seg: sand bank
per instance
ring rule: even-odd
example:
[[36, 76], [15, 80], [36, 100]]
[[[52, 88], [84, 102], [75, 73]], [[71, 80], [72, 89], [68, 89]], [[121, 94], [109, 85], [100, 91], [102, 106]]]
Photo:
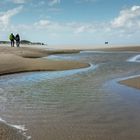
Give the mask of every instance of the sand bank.
[[[18, 48], [4, 47], [0, 47], [0, 75], [16, 73], [22, 72], [37, 71], [48, 71], [65, 70], [81, 68], [88, 67], [89, 65], [90, 64], [80, 62], [68, 61], [60, 61], [50, 60], [45, 57], [52, 54], [77, 53], [80, 51], [72, 50], [50, 50], [48, 51], [44, 49], [34, 48], [24, 47]], [[0, 140], [25, 140], [25, 137], [21, 136], [21, 135], [16, 129], [9, 127], [9, 126], [2, 122], [0, 122]]]
[[72, 50], [48, 50], [48, 51], [44, 49], [34, 48], [23, 47], [19, 48], [4, 47], [0, 47], [0, 75], [7, 74], [22, 72], [37, 71], [49, 71], [64, 70], [82, 68], [90, 66], [88, 65], [90, 64], [80, 62], [68, 61], [58, 61], [45, 59], [42, 57], [45, 57], [52, 54], [56, 54], [73, 53], [77, 53], [80, 51]]
[[123, 84], [124, 84], [131, 87], [135, 88], [140, 89], [140, 76], [138, 77], [132, 78], [126, 79], [128, 80], [123, 80], [118, 83]]
[[[140, 46], [136, 45], [138, 46], [127, 46], [115, 47], [111, 47], [107, 46], [107, 48], [103, 48], [95, 49], [93, 50], [102, 51], [112, 51], [110, 52], [114, 51], [115, 52], [119, 51], [124, 52], [122, 51], [135, 52], [140, 52]], [[140, 77], [136, 77], [134, 78], [128, 78], [130, 79], [120, 81], [119, 83], [122, 84], [135, 88], [140, 89]], [[139, 62], [139, 60], [137, 60], [139, 57], [139, 55], [138, 55], [134, 57], [129, 60], [129, 62]]]
[[[101, 48], [96, 48], [91, 50], [103, 51], [129, 51], [140, 52], [140, 46], [120, 46], [116, 47], [118, 46], [113, 46], [113, 47], [109, 45], [106, 45], [108, 46]], [[88, 49], [90, 50], [92, 49]]]

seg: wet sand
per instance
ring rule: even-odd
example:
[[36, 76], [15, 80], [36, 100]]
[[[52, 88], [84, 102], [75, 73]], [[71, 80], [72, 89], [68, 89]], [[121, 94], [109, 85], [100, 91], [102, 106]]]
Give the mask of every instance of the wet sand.
[[[75, 69], [80, 68], [87, 67], [90, 65], [87, 63], [78, 62], [68, 61], [58, 61], [48, 60], [47, 57], [48, 56], [52, 54], [58, 54], [77, 53], [80, 51], [74, 50], [48, 50], [36, 48], [23, 47], [19, 48], [15, 48], [0, 46], [0, 75], [10, 74], [22, 72], [37, 71], [51, 71], [62, 70]], [[7, 125], [3, 123], [0, 123], [0, 140], [23, 140], [23, 138], [17, 132], [17, 131]], [[42, 58], [45, 57], [47, 58]]]
[[140, 77], [135, 77], [137, 78], [128, 78], [127, 80], [123, 80], [118, 83], [122, 84], [135, 88], [140, 89]]
[[129, 51], [140, 52], [140, 46], [134, 46], [136, 45], [129, 46], [131, 45], [127, 46], [117, 46], [119, 47], [115, 46], [107, 45], [108, 46], [101, 48], [103, 47], [98, 48], [98, 47], [94, 49], [88, 49], [91, 50], [104, 51], [120, 51], [124, 52], [125, 51]]
[[16, 130], [18, 129], [16, 129], [12, 127], [11, 127], [3, 122], [1, 122], [0, 125], [0, 140], [27, 140], [27, 138], [21, 133], [19, 133], [21, 132]]
[[41, 49], [24, 47], [20, 48], [0, 47], [0, 75], [7, 74], [23, 72], [36, 71], [49, 71], [64, 70], [82, 68], [90, 66], [88, 65], [90, 64], [80, 62], [66, 61], [56, 61], [45, 59], [42, 57], [47, 57], [48, 55], [55, 54], [61, 54], [72, 53], [76, 53], [80, 51], [72, 50], [58, 50], [52, 51]]
[[[104, 51], [108, 52], [112, 51], [119, 52], [117, 51], [122, 52], [127, 52], [125, 51], [130, 52], [140, 52], [140, 46], [122, 46], [120, 47], [114, 47], [102, 48], [96, 49], [94, 50], [100, 51]], [[136, 77], [134, 78], [129, 78], [131, 79], [128, 78], [127, 80], [123, 80], [118, 83], [123, 84], [124, 84], [124, 85], [139, 89], [140, 89], [140, 77]]]
[[[117, 105], [118, 112], [113, 109], [117, 106], [114, 103], [109, 100], [103, 102], [100, 100], [106, 100], [106, 98], [111, 96], [101, 92], [105, 90], [100, 88], [101, 84], [106, 81], [111, 73], [121, 73], [120, 70], [121, 67], [117, 59], [115, 61], [115, 55], [108, 58], [103, 58], [97, 57], [91, 58], [95, 64], [108, 62], [112, 62], [112, 66], [109, 64], [97, 71], [95, 76], [94, 73], [89, 76], [85, 74], [83, 77], [73, 78], [70, 81], [64, 78], [59, 81], [59, 79], [50, 84], [49, 81], [45, 84], [45, 88], [49, 83], [51, 90], [54, 90], [53, 94], [48, 95], [46, 99], [51, 95], [59, 93], [56, 99], [51, 101], [54, 102], [60, 99], [60, 104], [55, 111], [55, 104], [59, 102], [54, 103], [54, 107], [47, 110], [46, 114], [43, 112], [50, 106], [50, 101], [46, 108], [46, 100], [44, 103], [44, 97], [46, 94], [41, 96], [43, 101], [39, 104], [41, 107], [35, 105], [32, 109], [33, 111], [29, 110], [29, 111], [25, 116], [24, 107], [21, 111], [21, 121], [25, 117], [28, 121], [35, 117], [36, 118], [35, 122], [29, 122], [28, 127], [34, 132], [30, 133], [33, 134], [35, 139], [43, 138], [43, 135], [48, 138], [53, 139], [62, 139], [73, 139], [73, 140], [77, 137], [78, 140], [93, 139], [101, 140], [114, 138], [119, 137], [124, 140], [126, 139], [131, 139], [131, 137], [139, 138], [139, 133], [135, 132], [131, 133], [131, 129], [126, 129], [126, 131], [120, 132], [122, 128], [119, 127], [126, 127], [126, 128], [130, 127], [127, 123], [127, 113], [131, 116], [132, 113], [127, 112], [119, 116], [120, 112], [122, 108], [118, 109], [118, 103]], [[42, 58], [52, 54], [75, 53], [80, 52], [75, 50], [53, 50], [48, 51], [40, 49], [32, 48], [24, 47], [26, 48], [6, 48], [0, 47], [0, 73], [1, 75], [5, 74], [23, 72], [28, 71], [57, 70], [61, 70], [77, 68], [86, 67], [90, 65], [85, 61], [81, 61], [85, 63], [70, 61], [55, 61]], [[21, 140], [22, 136], [14, 129], [3, 123], [0, 123], [0, 139], [3, 140]], [[137, 78], [129, 79], [119, 83], [138, 88], [139, 88], [139, 83], [140, 77], [135, 77]], [[77, 86], [77, 92], [72, 93], [74, 97], [71, 97], [71, 94], [67, 95], [64, 94], [66, 89], [71, 93], [71, 86], [76, 90]], [[121, 48], [121, 50], [126, 51], [134, 51], [139, 52], [139, 47], [131, 49], [129, 48]], [[134, 71], [135, 67], [128, 64], [129, 65], [121, 70], [123, 71], [122, 76], [123, 76], [129, 67]], [[22, 94], [30, 91], [30, 87], [26, 89], [19, 90]], [[62, 96], [61, 98], [62, 93], [66, 96], [65, 98], [68, 102], [63, 103]], [[91, 95], [87, 96], [84, 92], [86, 93], [91, 87]], [[13, 109], [11, 114], [16, 112], [19, 106], [15, 104], [15, 112]], [[40, 84], [38, 89], [35, 85], [36, 92], [44, 84]], [[46, 117], [47, 116], [50, 122], [46, 122], [46, 120], [42, 120]], [[119, 125], [117, 122], [118, 118], [122, 118], [118, 121], [122, 122]], [[120, 48], [118, 48], [112, 51], [120, 51]], [[74, 101], [78, 98], [74, 96], [77, 95], [80, 100]], [[109, 110], [112, 105], [113, 107], [112, 112]], [[114, 118], [109, 118], [108, 113], [113, 117]], [[100, 93], [97, 97], [95, 92]], [[43, 108], [42, 103], [45, 107], [45, 110], [41, 109]], [[15, 88], [14, 98], [17, 90]], [[16, 115], [14, 114], [15, 121], [16, 123]], [[116, 131], [120, 135], [115, 135]], [[128, 119], [129, 123], [131, 124], [131, 120]], [[37, 126], [33, 131], [34, 125]], [[126, 107], [124, 103], [124, 109], [126, 109], [127, 105]], [[100, 136], [99, 134], [100, 130], [102, 132]], [[89, 97], [89, 100], [84, 100]], [[114, 62], [118, 62], [117, 63], [113, 65]], [[104, 75], [104, 68], [106, 72]], [[82, 79], [79, 82], [78, 79]], [[93, 90], [95, 93], [93, 96]], [[82, 103], [82, 102], [84, 102], [84, 107]], [[101, 102], [103, 106], [99, 104]], [[85, 110], [81, 109], [85, 107]], [[134, 117], [136, 116], [132, 116], [134, 121]], [[39, 128], [42, 127], [39, 132]], [[93, 137], [93, 131], [95, 135]], [[50, 100], [53, 98], [51, 96]], [[124, 102], [122, 100], [122, 105]], [[28, 104], [25, 102], [26, 106]], [[9, 108], [9, 113], [11, 110]], [[94, 124], [92, 127], [92, 122]], [[101, 97], [98, 96], [101, 94]], [[73, 101], [73, 104], [70, 102]], [[86, 115], [89, 114], [89, 117]], [[89, 80], [89, 82], [85, 82]], [[64, 84], [68, 82], [68, 84]], [[84, 87], [83, 89], [80, 87]], [[23, 99], [21, 102], [25, 100]], [[31, 116], [29, 115], [31, 112]], [[120, 100], [119, 98], [116, 99]], [[106, 116], [103, 118], [101, 117]]]

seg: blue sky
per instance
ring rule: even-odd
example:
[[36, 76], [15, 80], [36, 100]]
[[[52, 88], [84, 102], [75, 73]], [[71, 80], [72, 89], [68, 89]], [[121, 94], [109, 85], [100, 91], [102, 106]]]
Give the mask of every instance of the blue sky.
[[8, 40], [8, 37], [11, 32], [20, 34], [22, 39], [26, 39], [31, 41], [42, 42], [52, 45], [55, 44], [82, 45], [87, 45], [104, 44], [105, 41], [108, 41], [112, 44], [140, 44], [140, 0], [4, 0], [0, 2], [0, 40]]

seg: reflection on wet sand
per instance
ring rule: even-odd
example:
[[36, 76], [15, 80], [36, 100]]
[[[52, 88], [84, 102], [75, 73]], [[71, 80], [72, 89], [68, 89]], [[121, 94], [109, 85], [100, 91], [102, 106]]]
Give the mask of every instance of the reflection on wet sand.
[[[46, 72], [22, 74], [1, 77], [0, 82], [1, 91], [0, 96], [4, 100], [0, 100], [0, 113], [2, 118], [13, 124], [24, 124], [28, 130], [26, 135], [31, 135], [33, 140], [104, 140], [140, 140], [140, 120], [139, 122], [140, 115], [140, 95], [136, 89], [126, 90], [123, 89], [121, 84], [119, 88], [112, 84], [107, 83], [113, 79], [125, 77], [135, 74], [139, 74], [140, 64], [128, 62], [126, 60], [134, 55], [134, 53], [117, 53], [83, 52], [84, 53], [69, 55], [60, 55], [65, 58], [68, 57], [73, 59], [80, 60], [85, 63], [90, 63], [97, 66], [96, 69], [92, 68], [67, 75], [67, 71], [63, 72]], [[58, 55], [57, 60], [61, 57]], [[22, 79], [23, 76], [27, 77]], [[127, 89], [127, 87], [123, 88]]]

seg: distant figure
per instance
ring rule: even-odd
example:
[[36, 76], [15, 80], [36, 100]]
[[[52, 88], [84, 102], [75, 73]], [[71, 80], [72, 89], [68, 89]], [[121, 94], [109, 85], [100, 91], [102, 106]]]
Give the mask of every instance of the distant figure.
[[108, 42], [105, 42], [105, 44], [108, 44]]
[[14, 47], [14, 41], [15, 37], [12, 32], [9, 37], [11, 43], [11, 47]]
[[16, 42], [16, 46], [19, 47], [20, 47], [20, 37], [18, 33], [15, 37]]

